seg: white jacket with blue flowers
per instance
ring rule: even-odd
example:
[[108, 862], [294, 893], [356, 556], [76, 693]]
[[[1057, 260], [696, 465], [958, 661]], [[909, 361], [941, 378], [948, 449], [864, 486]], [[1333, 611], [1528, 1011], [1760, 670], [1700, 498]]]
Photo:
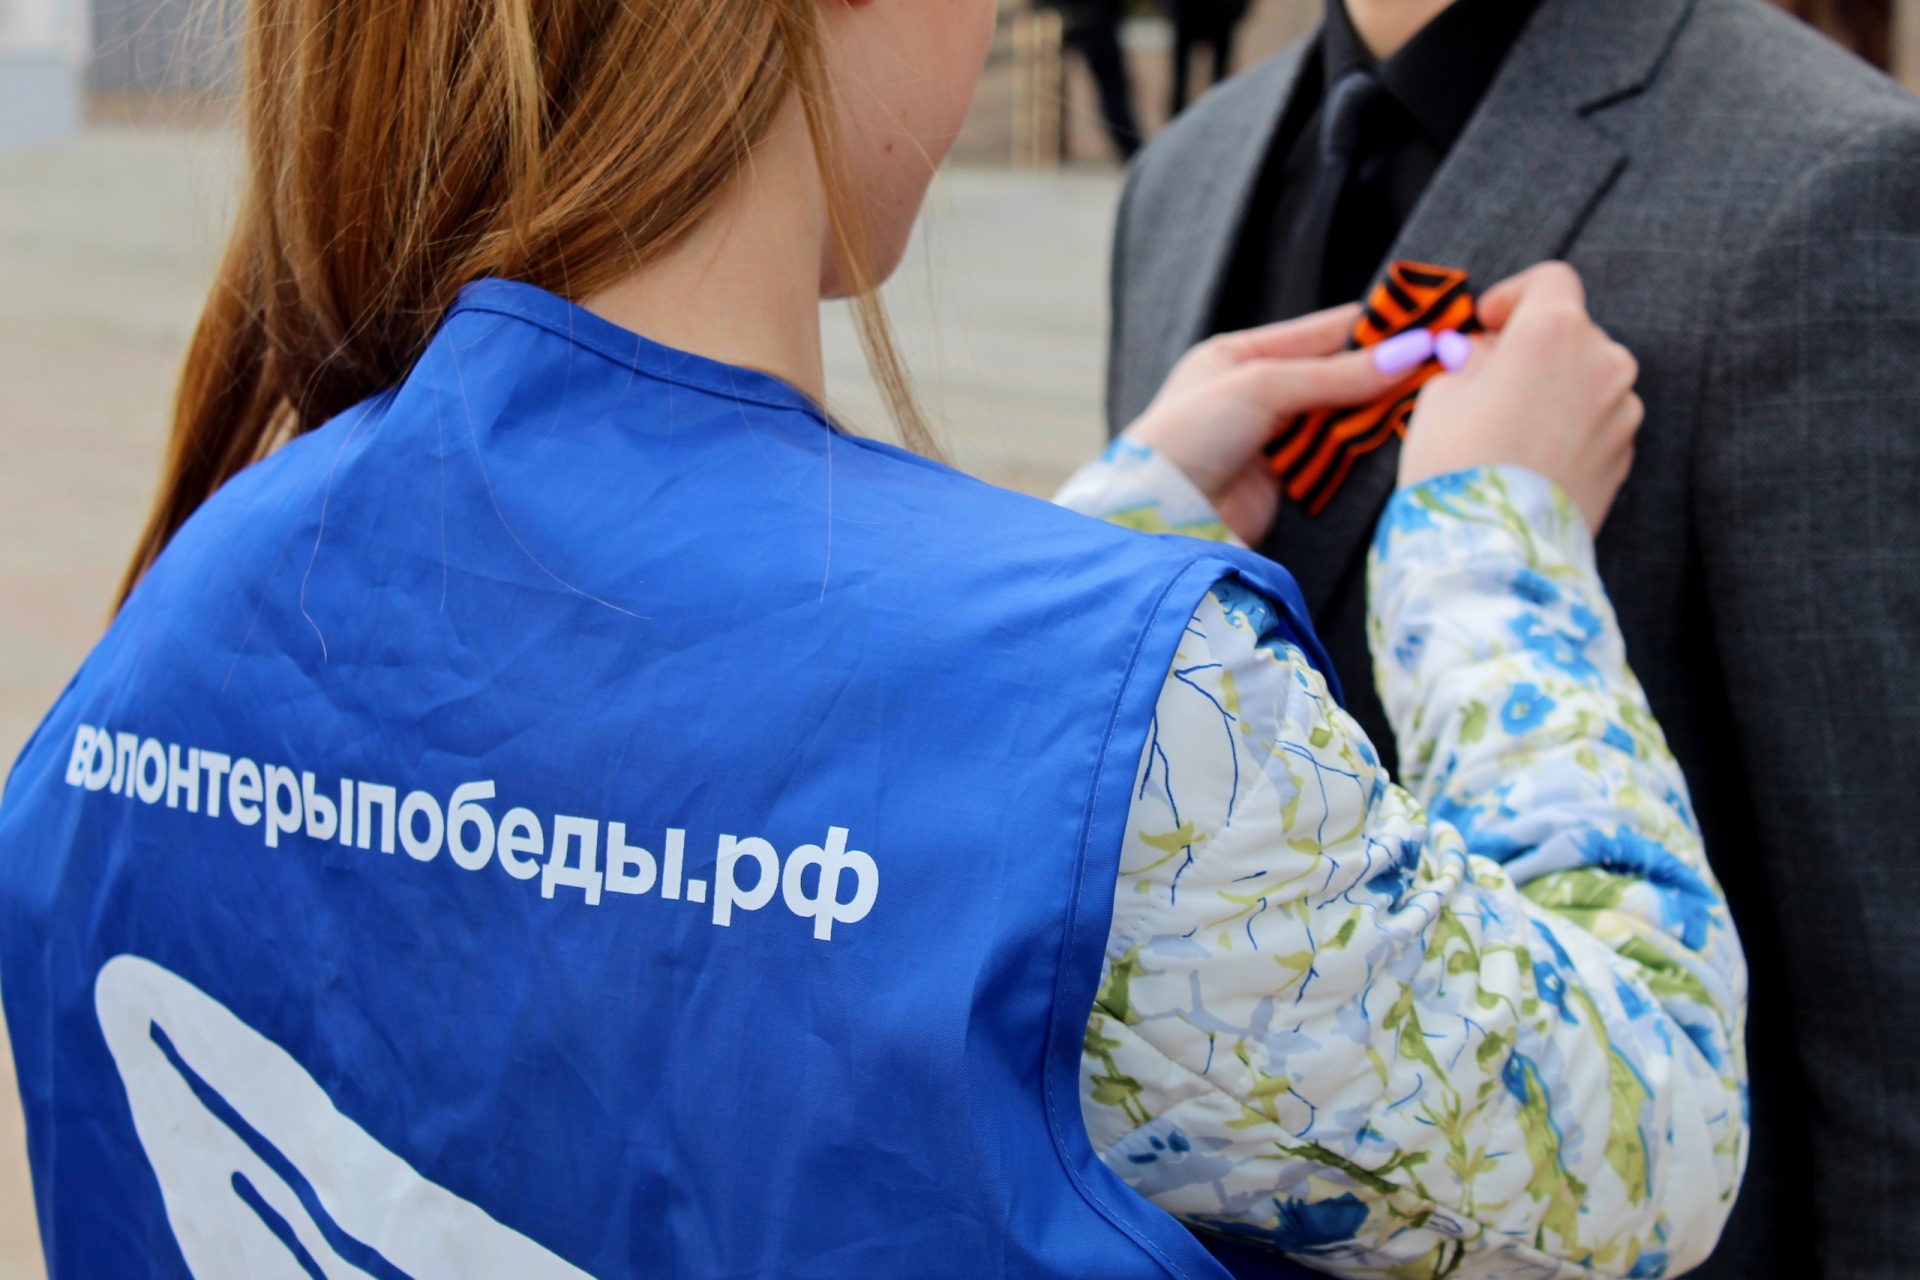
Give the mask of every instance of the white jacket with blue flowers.
[[[1370, 566], [1370, 628], [1379, 684], [1402, 750], [1400, 786], [1297, 649], [1275, 638], [1272, 607], [1241, 587], [1220, 583], [1198, 609], [1162, 692], [1133, 803], [1103, 980], [1083, 1054], [1083, 1108], [1096, 1150], [1130, 1184], [1190, 1224], [1268, 1244], [1337, 1275], [1423, 1277], [1667, 1276], [1698, 1263], [1719, 1237], [1745, 1162], [1744, 963], [1722, 896], [1706, 865], [1684, 782], [1627, 664], [1618, 627], [1595, 573], [1588, 529], [1564, 494], [1533, 473], [1503, 467], [1443, 477], [1397, 494], [1383, 519]], [[1162, 457], [1123, 442], [1070, 479], [1058, 502], [1145, 530], [1230, 538], [1202, 496]]]

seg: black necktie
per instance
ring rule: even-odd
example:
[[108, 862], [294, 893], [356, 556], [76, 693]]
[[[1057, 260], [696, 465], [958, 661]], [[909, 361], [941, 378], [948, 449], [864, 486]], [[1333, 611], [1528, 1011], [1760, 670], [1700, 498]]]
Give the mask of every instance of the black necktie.
[[1287, 317], [1305, 314], [1320, 308], [1327, 255], [1335, 213], [1354, 166], [1363, 114], [1381, 89], [1375, 73], [1358, 67], [1341, 74], [1328, 89], [1321, 108], [1316, 167], [1309, 200], [1291, 238], [1288, 256], [1289, 269], [1284, 288], [1280, 316]]

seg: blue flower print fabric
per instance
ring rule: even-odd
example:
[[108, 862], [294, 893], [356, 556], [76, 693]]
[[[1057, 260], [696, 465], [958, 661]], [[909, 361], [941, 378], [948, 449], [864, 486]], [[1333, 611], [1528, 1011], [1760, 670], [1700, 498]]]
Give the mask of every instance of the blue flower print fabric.
[[[1696, 1265], [1719, 1237], [1745, 1162], [1744, 961], [1721, 894], [1708, 870], [1683, 780], [1629, 668], [1583, 520], [1563, 493], [1533, 472], [1501, 467], [1445, 476], [1397, 493], [1382, 519], [1370, 563], [1370, 627], [1378, 682], [1406, 763], [1399, 785], [1384, 775], [1371, 745], [1297, 648], [1275, 639], [1271, 606], [1234, 583], [1219, 583], [1198, 608], [1168, 676], [1141, 761], [1103, 977], [1082, 1056], [1083, 1111], [1096, 1151], [1132, 1186], [1194, 1227], [1268, 1245], [1335, 1275], [1362, 1277], [1660, 1277]], [[1072, 477], [1056, 501], [1136, 528], [1230, 538], [1205, 500], [1164, 457], [1123, 441]]]

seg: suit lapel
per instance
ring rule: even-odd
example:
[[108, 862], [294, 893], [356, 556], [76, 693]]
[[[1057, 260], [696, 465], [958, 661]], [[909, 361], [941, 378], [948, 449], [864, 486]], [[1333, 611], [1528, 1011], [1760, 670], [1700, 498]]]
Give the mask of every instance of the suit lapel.
[[1251, 71], [1239, 89], [1249, 96], [1238, 115], [1263, 124], [1225, 139], [1221, 155], [1213, 164], [1191, 164], [1186, 168], [1199, 179], [1181, 188], [1185, 215], [1156, 221], [1164, 234], [1177, 239], [1183, 251], [1152, 256], [1159, 280], [1138, 282], [1137, 297], [1164, 299], [1160, 369], [1170, 368], [1192, 345], [1210, 336], [1219, 294], [1234, 254], [1244, 215], [1260, 176], [1274, 131], [1278, 128], [1313, 40], [1309, 37]]
[[[1466, 268], [1480, 288], [1542, 260], [1564, 256], [1594, 206], [1628, 161], [1627, 153], [1591, 116], [1596, 108], [1634, 92], [1652, 76], [1692, 0], [1543, 0], [1475, 114], [1410, 217], [1389, 256]], [[1340, 491], [1317, 518], [1285, 503], [1262, 549], [1292, 568], [1310, 609], [1318, 617], [1360, 561], [1397, 474], [1397, 440], [1358, 460]]]
[[1467, 268], [1482, 286], [1566, 251], [1590, 210], [1627, 161], [1627, 154], [1595, 118], [1597, 109], [1642, 88], [1655, 72], [1692, 0], [1546, 0], [1521, 35], [1482, 103], [1401, 232], [1390, 257], [1425, 258]]

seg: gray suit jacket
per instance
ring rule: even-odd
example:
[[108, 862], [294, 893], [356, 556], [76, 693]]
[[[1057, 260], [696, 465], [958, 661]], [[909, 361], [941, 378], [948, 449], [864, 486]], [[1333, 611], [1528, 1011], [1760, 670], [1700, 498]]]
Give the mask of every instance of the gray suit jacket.
[[[1595, 317], [1638, 356], [1647, 415], [1635, 469], [1599, 541], [1600, 562], [1636, 667], [1690, 781], [1713, 862], [1728, 890], [1752, 964], [1753, 1148], [1747, 1183], [1719, 1251], [1701, 1274], [1719, 1277], [1920, 1277], [1920, 582], [1920, 106], [1883, 77], [1758, 0], [1545, 0], [1403, 232], [1392, 255], [1466, 267], [1484, 284], [1545, 258], [1565, 257], [1583, 273]], [[1137, 415], [1187, 345], [1205, 336], [1247, 199], [1302, 59], [1298, 47], [1218, 88], [1158, 138], [1135, 163], [1121, 208], [1115, 256], [1109, 414], [1116, 428]], [[1339, 662], [1362, 672], [1360, 557], [1396, 472], [1392, 445], [1364, 459], [1320, 518], [1284, 510], [1267, 549], [1294, 570]]]

